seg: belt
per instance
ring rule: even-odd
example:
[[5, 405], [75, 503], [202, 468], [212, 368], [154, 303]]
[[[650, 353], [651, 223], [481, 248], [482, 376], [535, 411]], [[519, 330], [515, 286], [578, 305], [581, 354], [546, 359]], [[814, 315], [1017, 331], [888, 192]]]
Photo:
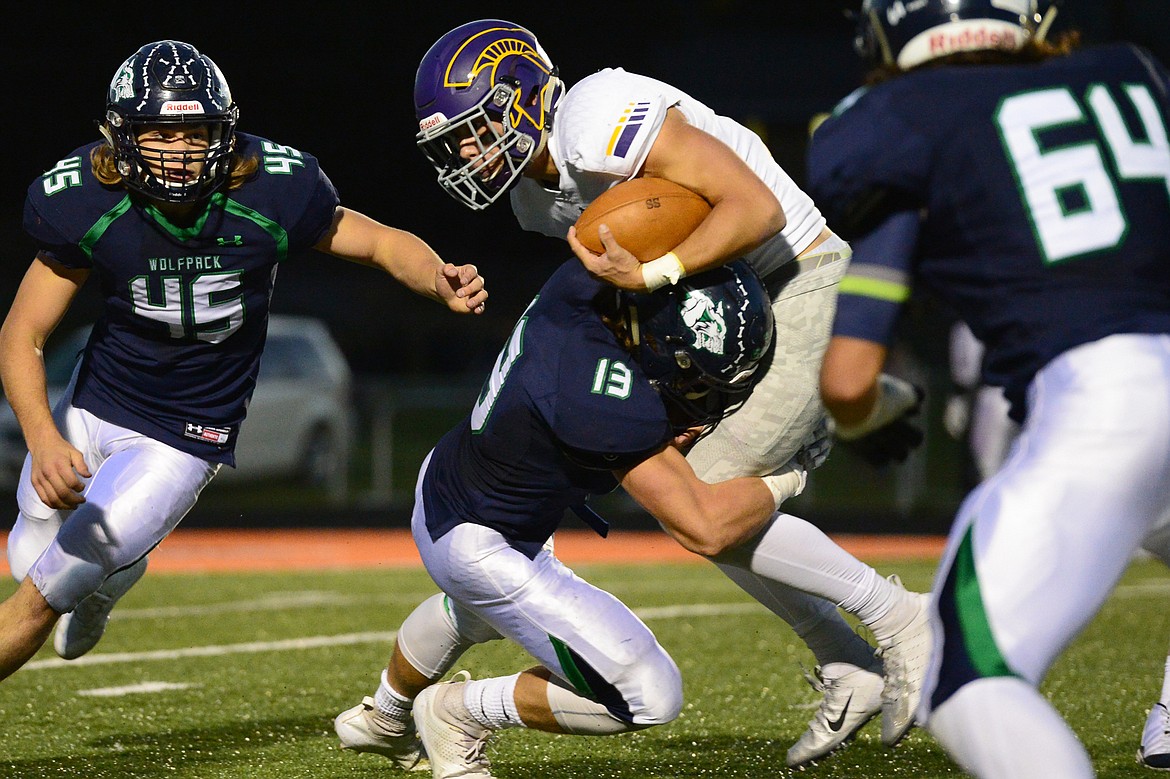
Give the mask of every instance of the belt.
[[762, 282], [771, 297], [775, 298], [786, 285], [801, 274], [813, 271], [843, 259], [847, 256], [839, 251], [828, 252], [806, 255], [784, 263], [761, 277]]

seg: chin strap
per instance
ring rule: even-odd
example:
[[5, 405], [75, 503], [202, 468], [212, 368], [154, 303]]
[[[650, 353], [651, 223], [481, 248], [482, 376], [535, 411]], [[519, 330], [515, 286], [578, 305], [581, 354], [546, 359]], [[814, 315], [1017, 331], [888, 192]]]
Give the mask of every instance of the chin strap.
[[1036, 31], [1032, 36], [1035, 41], [1039, 42], [1043, 42], [1046, 38], [1058, 11], [1057, 2], [1052, 2], [1046, 10]]

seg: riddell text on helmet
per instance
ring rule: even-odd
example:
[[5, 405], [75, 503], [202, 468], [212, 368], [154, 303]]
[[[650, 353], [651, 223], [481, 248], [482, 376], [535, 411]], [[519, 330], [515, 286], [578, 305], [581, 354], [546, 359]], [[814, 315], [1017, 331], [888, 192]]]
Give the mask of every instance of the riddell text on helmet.
[[978, 49], [1002, 48], [1009, 49], [1018, 49], [1022, 42], [1020, 33], [1015, 31], [999, 27], [993, 28], [980, 27], [973, 29], [968, 28], [958, 33], [939, 32], [930, 36], [930, 52], [932, 57], [942, 56], [948, 53]]

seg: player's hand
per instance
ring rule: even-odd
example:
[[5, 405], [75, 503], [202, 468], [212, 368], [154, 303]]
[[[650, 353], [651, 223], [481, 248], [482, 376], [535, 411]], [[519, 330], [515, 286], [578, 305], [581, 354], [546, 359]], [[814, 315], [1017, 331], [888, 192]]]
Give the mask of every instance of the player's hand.
[[692, 426], [674, 437], [668, 444], [685, 454], [694, 444], [706, 429], [706, 426], [701, 425], [697, 426]]
[[819, 467], [827, 460], [833, 445], [833, 439], [827, 416], [823, 416], [806, 438], [801, 447], [792, 459], [797, 462], [807, 471], [811, 471]]
[[438, 296], [453, 312], [483, 314], [488, 294], [485, 288], [485, 279], [479, 275], [476, 265], [468, 264], [457, 266], [448, 262], [436, 271], [435, 285]]
[[925, 393], [920, 387], [888, 374], [880, 374], [878, 385], [878, 400], [869, 418], [851, 427], [837, 426], [836, 434], [843, 444], [871, 464], [878, 467], [905, 460], [911, 451], [921, 445], [925, 437], [918, 423], [913, 419], [919, 412]]
[[904, 462], [911, 452], [923, 443], [924, 435], [918, 424], [909, 418], [912, 412], [880, 429], [852, 441], [842, 442], [844, 446], [875, 467], [882, 467], [894, 462]]
[[63, 510], [72, 509], [86, 501], [82, 494], [85, 487], [82, 478], [89, 478], [91, 474], [81, 453], [58, 434], [47, 436], [46, 440], [34, 446], [30, 445], [31, 462], [30, 475], [32, 484], [42, 502], [54, 509]]
[[641, 269], [641, 264], [637, 258], [618, 243], [607, 225], [601, 224], [598, 229], [598, 234], [605, 251], [601, 254], [595, 254], [577, 239], [575, 227], [570, 227], [566, 238], [574, 253], [591, 275], [601, 281], [622, 289], [640, 292], [647, 291]]

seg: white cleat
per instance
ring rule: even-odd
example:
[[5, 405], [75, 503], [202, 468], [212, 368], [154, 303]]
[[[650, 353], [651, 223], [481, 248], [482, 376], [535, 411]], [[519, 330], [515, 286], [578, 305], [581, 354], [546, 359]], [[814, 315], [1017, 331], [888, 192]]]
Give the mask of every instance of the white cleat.
[[117, 600], [99, 592], [95, 592], [81, 601], [72, 612], [63, 615], [59, 618], [55, 631], [53, 644], [55, 652], [64, 659], [71, 660], [81, 657], [97, 645], [104, 634], [110, 614]]
[[1164, 704], [1158, 702], [1151, 710], [1144, 727], [1140, 748], [1137, 753], [1137, 761], [1148, 768], [1166, 771], [1170, 770], [1170, 712]]
[[787, 752], [787, 765], [791, 768], [799, 768], [826, 757], [847, 744], [865, 724], [882, 710], [882, 693], [884, 686], [881, 664], [876, 662], [868, 669], [847, 663], [830, 663], [815, 670], [815, 677], [806, 675], [810, 683], [823, 697], [820, 705], [808, 728]]
[[340, 748], [359, 753], [368, 752], [386, 757], [404, 771], [429, 771], [430, 767], [412, 721], [402, 725], [393, 722], [381, 715], [375, 707], [373, 697], [364, 697], [362, 703], [343, 712], [334, 719], [334, 728], [340, 740]]
[[430, 686], [416, 698], [413, 709], [413, 717], [425, 751], [429, 758], [435, 779], [493, 779], [485, 752], [488, 738], [494, 732], [473, 719], [464, 702], [463, 695], [464, 683], [471, 678], [466, 671], [460, 671], [450, 681]]
[[[921, 699], [923, 684], [930, 658], [933, 632], [929, 615], [930, 593], [912, 593], [911, 597], [917, 600], [918, 612], [909, 624], [884, 643], [880, 650], [884, 667], [885, 685], [883, 695], [881, 739], [886, 746], [896, 746], [915, 724], [915, 714]], [[901, 588], [901, 582], [893, 575], [890, 580]]]

